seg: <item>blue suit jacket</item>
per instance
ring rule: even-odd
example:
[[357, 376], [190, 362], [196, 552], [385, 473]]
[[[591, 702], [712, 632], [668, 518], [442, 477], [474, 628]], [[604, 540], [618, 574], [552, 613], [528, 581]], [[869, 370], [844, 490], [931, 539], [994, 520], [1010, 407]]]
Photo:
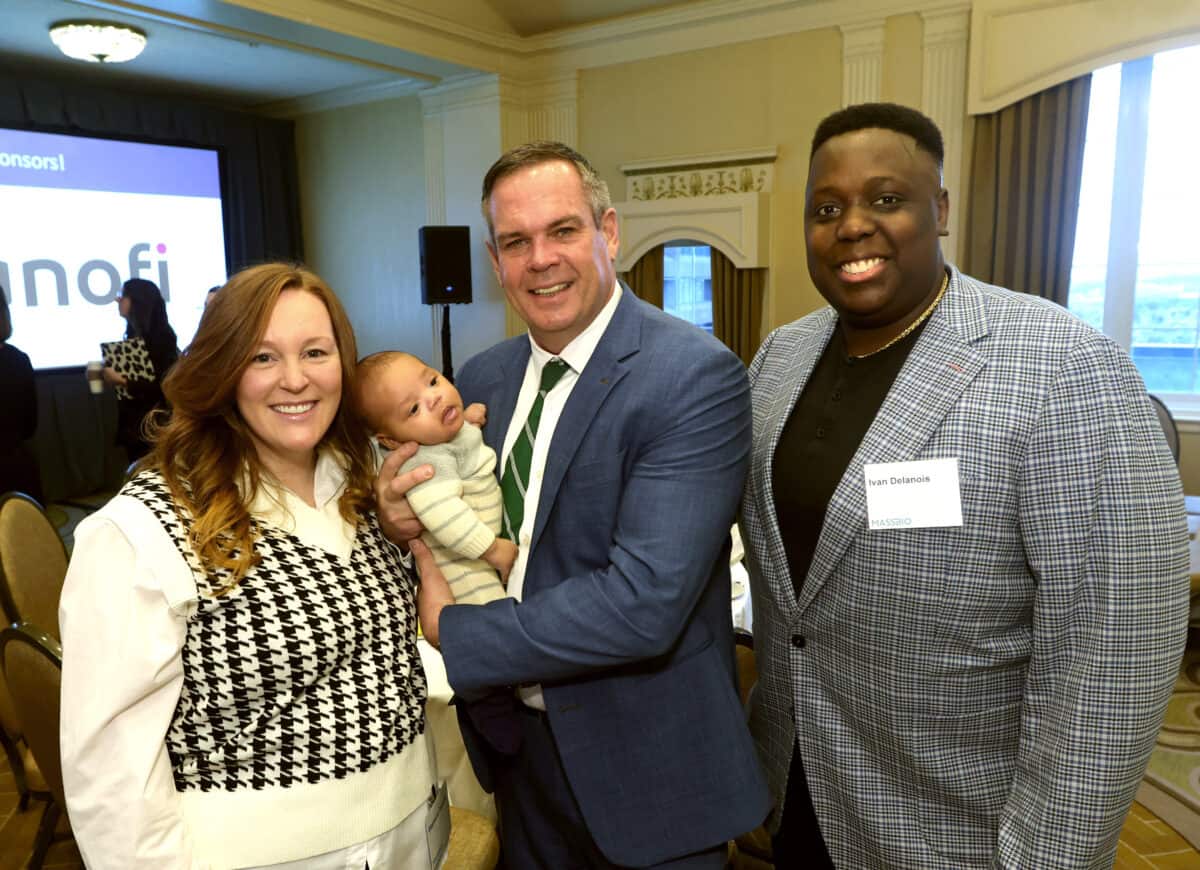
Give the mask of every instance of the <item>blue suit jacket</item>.
[[[717, 844], [761, 824], [770, 803], [735, 688], [729, 577], [729, 530], [745, 479], [750, 439], [750, 410], [746, 372], [738, 359], [709, 335], [638, 300], [625, 289], [615, 315], [568, 399], [549, 448], [521, 605], [509, 598], [483, 606], [450, 606], [440, 617], [441, 646], [451, 686], [467, 700], [492, 687], [541, 682], [551, 730], [582, 813], [599, 848], [615, 863], [634, 866], [655, 863]], [[489, 411], [484, 440], [500, 453], [529, 357], [529, 339], [520, 335], [475, 357], [464, 366], [458, 384], [465, 402], [485, 402]], [[480, 752], [470, 753], [482, 780], [491, 778]]]

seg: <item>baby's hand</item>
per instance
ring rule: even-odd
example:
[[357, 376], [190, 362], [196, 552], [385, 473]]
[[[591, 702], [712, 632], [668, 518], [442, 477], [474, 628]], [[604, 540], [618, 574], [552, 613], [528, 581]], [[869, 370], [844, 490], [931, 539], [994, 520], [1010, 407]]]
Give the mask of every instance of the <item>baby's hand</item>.
[[465, 408], [463, 414], [465, 421], [471, 424], [481, 428], [486, 424], [486, 405], [479, 403], [472, 403]]
[[483, 553], [483, 558], [500, 576], [501, 583], [506, 587], [508, 577], [518, 553], [518, 549], [515, 543], [505, 538], [497, 537], [489, 548]]

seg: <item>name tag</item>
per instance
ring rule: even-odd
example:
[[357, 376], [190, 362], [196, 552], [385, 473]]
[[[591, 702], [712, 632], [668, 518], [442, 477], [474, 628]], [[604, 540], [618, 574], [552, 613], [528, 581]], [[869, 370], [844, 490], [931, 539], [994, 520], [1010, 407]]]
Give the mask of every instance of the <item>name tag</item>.
[[443, 782], [435, 787], [431, 796], [427, 802], [427, 810], [425, 823], [427, 844], [431, 868], [439, 868], [446, 855], [450, 831], [450, 818], [447, 785]]
[[876, 530], [963, 526], [962, 518], [957, 457], [906, 462], [866, 464], [864, 470], [869, 529]]

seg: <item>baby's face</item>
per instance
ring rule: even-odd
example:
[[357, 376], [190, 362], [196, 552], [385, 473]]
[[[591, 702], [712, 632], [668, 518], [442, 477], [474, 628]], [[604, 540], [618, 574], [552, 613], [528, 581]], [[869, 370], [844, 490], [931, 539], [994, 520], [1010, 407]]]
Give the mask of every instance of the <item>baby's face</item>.
[[372, 386], [370, 401], [375, 412], [371, 416], [381, 424], [377, 434], [398, 441], [414, 441], [423, 445], [435, 445], [451, 441], [463, 424], [461, 397], [455, 387], [440, 374], [416, 358], [402, 357], [377, 375], [377, 381]]

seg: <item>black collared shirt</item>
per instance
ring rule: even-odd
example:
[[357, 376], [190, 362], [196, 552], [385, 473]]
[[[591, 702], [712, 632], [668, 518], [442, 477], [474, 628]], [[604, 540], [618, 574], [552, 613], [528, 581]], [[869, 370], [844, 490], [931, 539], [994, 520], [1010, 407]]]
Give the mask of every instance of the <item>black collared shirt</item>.
[[924, 323], [899, 342], [879, 352], [860, 358], [849, 357], [839, 322], [786, 422], [774, 455], [772, 483], [776, 512], [797, 597], [812, 561], [829, 502], [923, 328]]

